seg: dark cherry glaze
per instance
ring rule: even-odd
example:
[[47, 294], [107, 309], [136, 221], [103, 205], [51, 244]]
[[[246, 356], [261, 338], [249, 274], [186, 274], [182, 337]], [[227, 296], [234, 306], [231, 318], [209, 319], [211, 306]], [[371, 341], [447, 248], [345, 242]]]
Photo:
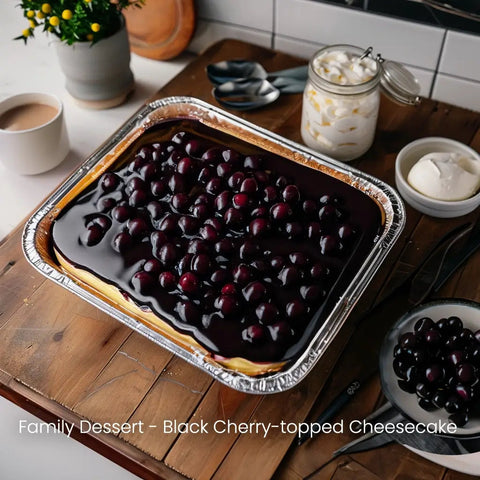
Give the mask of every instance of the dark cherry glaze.
[[241, 357], [257, 362], [288, 361], [298, 356], [355, 275], [371, 249], [382, 228], [380, 208], [367, 195], [328, 175], [267, 152], [237, 139], [190, 120], [174, 120], [163, 123], [147, 132], [123, 153], [112, 170], [100, 177], [64, 209], [53, 224], [54, 247], [76, 267], [90, 271], [106, 282], [117, 287], [143, 308], [148, 307], [179, 331], [188, 333], [215, 355], [226, 357]]

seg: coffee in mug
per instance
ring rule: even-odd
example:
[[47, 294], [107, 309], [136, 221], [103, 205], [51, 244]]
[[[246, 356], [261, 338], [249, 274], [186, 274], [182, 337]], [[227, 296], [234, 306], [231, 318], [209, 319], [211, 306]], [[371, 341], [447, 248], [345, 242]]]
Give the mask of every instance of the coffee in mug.
[[12, 108], [0, 116], [0, 129], [14, 131], [26, 130], [40, 126], [50, 121], [57, 115], [58, 111], [56, 108], [50, 105], [38, 103], [29, 103], [31, 104], [22, 105]]
[[69, 149], [69, 142], [63, 112], [63, 104], [56, 96], [42, 93], [26, 93], [9, 97], [0, 103], [0, 160], [6, 168], [21, 174], [29, 175], [42, 173], [54, 168], [62, 162], [68, 153]]

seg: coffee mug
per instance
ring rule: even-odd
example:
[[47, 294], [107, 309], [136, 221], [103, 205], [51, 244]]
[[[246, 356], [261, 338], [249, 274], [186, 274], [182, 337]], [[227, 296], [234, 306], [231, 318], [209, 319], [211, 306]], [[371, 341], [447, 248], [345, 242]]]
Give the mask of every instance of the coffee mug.
[[6, 168], [20, 174], [31, 175], [42, 173], [52, 169], [61, 163], [69, 152], [69, 142], [63, 112], [63, 105], [59, 98], [54, 95], [43, 93], [24, 93], [9, 97], [0, 102], [0, 160]]

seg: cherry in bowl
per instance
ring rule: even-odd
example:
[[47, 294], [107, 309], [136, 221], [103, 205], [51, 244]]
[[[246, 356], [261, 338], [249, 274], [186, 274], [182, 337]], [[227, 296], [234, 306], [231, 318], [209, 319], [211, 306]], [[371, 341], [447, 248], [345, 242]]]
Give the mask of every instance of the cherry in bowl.
[[406, 417], [416, 422], [427, 424], [441, 421], [456, 424], [456, 432], [451, 435], [457, 437], [467, 437], [480, 434], [480, 359], [475, 353], [480, 347], [479, 335], [475, 335], [480, 329], [480, 304], [462, 299], [442, 299], [418, 306], [404, 314], [390, 330], [385, 337], [380, 354], [380, 374], [383, 392], [392, 405]]

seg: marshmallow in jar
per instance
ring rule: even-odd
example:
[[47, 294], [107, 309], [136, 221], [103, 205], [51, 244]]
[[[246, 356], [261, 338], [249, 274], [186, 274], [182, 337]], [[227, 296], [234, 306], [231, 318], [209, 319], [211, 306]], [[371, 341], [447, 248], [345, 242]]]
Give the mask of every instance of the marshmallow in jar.
[[418, 104], [419, 85], [415, 78], [399, 64], [392, 62], [383, 62], [380, 56], [373, 58], [370, 54], [371, 48], [366, 50], [350, 45], [332, 45], [319, 50], [309, 62], [309, 76], [304, 93], [302, 114], [301, 133], [304, 143], [315, 150], [342, 161], [348, 161], [358, 158], [370, 148], [374, 140], [380, 99], [380, 84], [390, 97], [403, 104]]

